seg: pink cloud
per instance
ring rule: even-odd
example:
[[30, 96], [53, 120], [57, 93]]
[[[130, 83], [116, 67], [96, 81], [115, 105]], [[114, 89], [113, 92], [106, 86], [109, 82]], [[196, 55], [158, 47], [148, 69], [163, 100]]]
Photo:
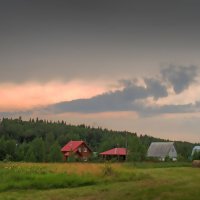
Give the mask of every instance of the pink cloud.
[[1, 98], [0, 105], [0, 111], [10, 111], [22, 109], [26, 109], [34, 107], [41, 106], [62, 101], [68, 101], [79, 98], [89, 98], [96, 95], [100, 94], [104, 92], [108, 89], [105, 83], [96, 82], [90, 83], [91, 82], [75, 81], [70, 82], [66, 83], [53, 81], [55, 82], [48, 82], [44, 84], [31, 82], [33, 83], [16, 84], [8, 83], [4, 84], [0, 84], [0, 94]]

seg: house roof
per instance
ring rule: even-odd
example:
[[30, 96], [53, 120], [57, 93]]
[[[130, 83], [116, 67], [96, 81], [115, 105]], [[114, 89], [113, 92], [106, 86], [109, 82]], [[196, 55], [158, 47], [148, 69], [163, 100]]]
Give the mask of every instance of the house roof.
[[127, 153], [126, 148], [115, 148], [111, 149], [107, 151], [100, 153], [100, 155], [126, 155]]
[[84, 143], [88, 148], [91, 152], [91, 150], [88, 146], [84, 141], [83, 141], [71, 141], [67, 143], [61, 150], [61, 152], [70, 152], [71, 151], [76, 152], [77, 151], [79, 146]]
[[163, 158], [167, 156], [168, 156], [169, 152], [170, 152], [171, 148], [174, 148], [173, 142], [152, 142], [148, 150], [147, 155], [149, 157], [163, 157]]

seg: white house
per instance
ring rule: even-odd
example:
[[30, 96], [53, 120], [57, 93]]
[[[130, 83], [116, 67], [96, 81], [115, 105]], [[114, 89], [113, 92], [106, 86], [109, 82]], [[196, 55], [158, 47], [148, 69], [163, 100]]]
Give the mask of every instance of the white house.
[[152, 142], [149, 148], [147, 153], [147, 157], [149, 157], [158, 158], [159, 160], [164, 161], [166, 157], [168, 157], [170, 158], [174, 161], [178, 160], [177, 159], [177, 153], [173, 142]]

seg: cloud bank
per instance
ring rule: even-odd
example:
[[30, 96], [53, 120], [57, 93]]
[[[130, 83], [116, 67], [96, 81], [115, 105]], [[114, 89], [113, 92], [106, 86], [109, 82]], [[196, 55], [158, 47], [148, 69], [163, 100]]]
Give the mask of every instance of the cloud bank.
[[115, 91], [104, 93], [88, 99], [78, 99], [76, 100], [57, 103], [46, 107], [44, 110], [45, 112], [62, 113], [68, 112], [87, 113], [95, 113], [115, 111], [132, 111], [136, 112], [140, 115], [146, 115], [146, 116], [158, 114], [171, 113], [180, 113], [199, 112], [200, 104], [197, 99], [195, 103], [179, 104], [175, 103], [162, 105], [156, 104], [159, 99], [167, 98], [170, 94], [168, 89], [173, 88], [175, 95], [181, 93], [189, 88], [193, 84], [194, 84], [198, 76], [198, 68], [195, 66], [176, 66], [178, 67], [172, 66], [162, 69], [157, 77], [145, 78], [142, 79], [143, 84], [138, 84], [137, 80], [121, 80], [120, 83], [123, 87]]
[[[50, 104], [51, 105], [31, 109], [20, 112], [8, 112], [0, 113], [2, 116], [25, 115], [50, 115], [68, 113], [80, 113], [85, 114], [113, 112], [134, 112], [138, 116], [154, 116], [162, 114], [195, 113], [200, 112], [200, 99], [197, 94], [194, 99], [194, 94], [190, 100], [190, 95], [195, 93], [195, 86], [197, 89], [199, 74], [198, 67], [194, 66], [176, 66], [170, 65], [169, 67], [163, 68], [157, 76], [131, 79], [127, 79], [118, 81], [118, 89], [102, 93], [102, 94], [86, 98], [77, 99]], [[176, 97], [184, 96], [182, 98], [189, 99], [186, 101], [176, 101]]]

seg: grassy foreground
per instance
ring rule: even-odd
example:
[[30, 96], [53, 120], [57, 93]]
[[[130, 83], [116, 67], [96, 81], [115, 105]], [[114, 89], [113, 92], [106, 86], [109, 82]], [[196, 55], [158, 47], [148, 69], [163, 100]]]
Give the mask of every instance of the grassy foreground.
[[142, 199], [169, 200], [173, 199], [180, 200], [189, 199], [187, 200], [199, 199], [200, 193], [200, 168], [193, 168], [187, 163], [177, 163], [173, 164], [169, 163], [146, 163], [126, 164], [104, 164], [82, 163], [39, 164], [31, 163], [0, 163], [0, 200], [12, 200], [16, 199], [25, 200], [31, 200], [36, 198], [39, 200], [66, 200], [70, 199], [89, 200], [111, 199], [142, 200]]

